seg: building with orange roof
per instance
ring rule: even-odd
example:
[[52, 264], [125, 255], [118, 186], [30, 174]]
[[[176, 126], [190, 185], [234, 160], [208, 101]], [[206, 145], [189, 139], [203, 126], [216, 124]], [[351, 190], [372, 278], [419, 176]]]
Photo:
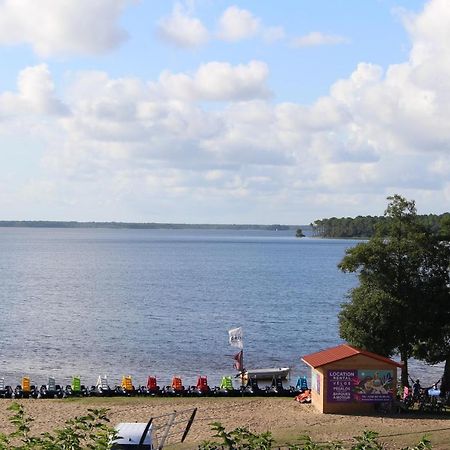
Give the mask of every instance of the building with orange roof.
[[397, 378], [397, 368], [402, 368], [401, 364], [383, 356], [354, 347], [348, 344], [342, 344], [338, 346], [304, 356], [301, 360], [311, 367], [311, 399], [314, 406], [323, 413], [355, 414], [362, 413], [371, 413], [374, 409], [374, 405], [394, 400], [396, 394]]

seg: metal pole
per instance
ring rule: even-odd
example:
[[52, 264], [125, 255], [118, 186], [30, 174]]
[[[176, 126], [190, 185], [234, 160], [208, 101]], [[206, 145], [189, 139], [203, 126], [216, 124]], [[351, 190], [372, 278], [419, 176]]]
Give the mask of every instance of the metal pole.
[[241, 351], [242, 352], [241, 365], [241, 393], [242, 397], [244, 393], [244, 375], [245, 371], [244, 364], [244, 358], [243, 347]]
[[171, 427], [175, 419], [177, 413], [174, 411], [171, 415], [171, 416], [166, 425], [166, 428], [163, 436], [158, 447], [158, 450], [159, 450], [163, 449], [164, 445], [169, 433]]

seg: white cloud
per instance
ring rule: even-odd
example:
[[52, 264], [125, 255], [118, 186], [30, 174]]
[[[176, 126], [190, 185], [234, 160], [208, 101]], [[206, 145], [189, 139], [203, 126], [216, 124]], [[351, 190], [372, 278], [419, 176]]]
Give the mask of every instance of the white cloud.
[[[43, 166], [56, 185], [52, 195], [68, 191], [79, 207], [83, 201], [87, 202], [86, 211], [96, 214], [103, 197], [111, 200], [111, 211], [125, 210], [123, 219], [134, 217], [131, 211], [146, 211], [141, 220], [190, 220], [189, 206], [201, 207], [205, 217], [194, 211], [195, 216], [210, 221], [268, 221], [268, 213], [282, 221], [294, 221], [300, 203], [312, 220], [326, 204], [337, 214], [370, 213], [384, 210], [386, 195], [398, 192], [415, 199], [418, 205], [433, 205], [437, 211], [450, 203], [450, 181], [448, 171], [450, 160], [450, 65], [450, 47], [441, 44], [450, 15], [440, 0], [428, 3], [423, 13], [410, 18], [411, 52], [406, 61], [383, 68], [374, 64], [360, 62], [349, 77], [335, 82], [327, 95], [308, 105], [284, 102], [276, 104], [268, 100], [268, 66], [259, 60], [240, 65], [217, 62], [204, 63], [191, 73], [162, 73], [159, 79], [148, 81], [131, 78], [113, 78], [103, 72], [82, 72], [75, 77], [64, 97], [69, 113], [46, 124], [53, 132]], [[55, 114], [62, 103], [56, 96], [47, 66], [35, 66], [20, 73], [17, 92], [0, 93], [0, 113], [29, 110], [35, 115]], [[33, 185], [47, 195], [43, 185], [36, 181]], [[147, 211], [149, 204], [159, 216]]]
[[7, 45], [30, 44], [38, 55], [45, 57], [56, 55], [89, 54], [98, 54], [110, 50], [118, 45], [126, 38], [126, 34], [120, 27], [118, 22], [122, 9], [134, 0], [38, 0], [3, 0], [0, 4], [0, 44]]
[[438, 159], [434, 160], [429, 164], [429, 168], [431, 173], [435, 173], [439, 176], [448, 176], [449, 173], [450, 175], [450, 153], [447, 155], [441, 155]]
[[0, 120], [2, 117], [12, 117], [22, 115], [34, 114], [41, 115], [64, 115], [67, 111], [66, 106], [56, 97], [54, 85], [49, 69], [46, 64], [28, 67], [22, 70], [19, 74], [17, 83], [18, 93], [8, 92], [0, 93]]
[[443, 56], [445, 64], [449, 63], [448, 52], [448, 44], [450, 37], [450, 26], [449, 5], [446, 0], [434, 0], [426, 3], [423, 11], [419, 14], [403, 14], [404, 23], [411, 36], [413, 43], [413, 48], [411, 54], [411, 62], [415, 65], [419, 64], [432, 60], [437, 63], [437, 59]]
[[162, 39], [172, 44], [181, 48], [195, 48], [205, 44], [211, 39], [217, 39], [230, 42], [237, 42], [246, 39], [258, 37], [267, 43], [272, 43], [282, 40], [286, 38], [286, 33], [283, 27], [279, 26], [265, 26], [261, 19], [248, 10], [233, 6], [228, 7], [222, 14], [218, 21], [216, 33], [210, 33], [201, 20], [193, 16], [194, 6], [192, 2], [185, 2], [185, 4], [180, 3], [176, 3], [170, 15], [161, 19], [158, 24], [157, 30]]
[[250, 11], [236, 7], [238, 6], [231, 6], [225, 10], [219, 20], [219, 26], [218, 37], [224, 40], [234, 42], [244, 39], [253, 37], [261, 31], [261, 20], [253, 15]]
[[234, 66], [228, 63], [220, 62], [212, 62], [201, 65], [192, 76], [184, 73], [174, 74], [165, 71], [160, 77], [158, 83], [153, 85], [155, 95], [162, 95], [167, 98], [179, 99], [185, 101], [207, 100], [214, 101], [235, 101], [266, 97], [270, 94], [266, 84], [268, 75], [268, 68], [265, 63], [258, 61], [252, 61], [247, 64], [242, 64]]
[[158, 25], [158, 31], [160, 36], [167, 41], [179, 47], [192, 48], [200, 46], [204, 44], [208, 41], [209, 35], [208, 31], [199, 19], [191, 16], [183, 7], [180, 3], [175, 4], [175, 5], [171, 15], [161, 20]]
[[286, 33], [283, 27], [279, 26], [274, 26], [270, 27], [266, 27], [262, 30], [262, 34], [263, 40], [269, 43], [271, 43], [282, 40], [286, 38]]
[[329, 45], [336, 45], [350, 42], [348, 39], [342, 36], [337, 35], [325, 34], [321, 32], [310, 32], [309, 34], [292, 39], [292, 45], [299, 48], [303, 47], [307, 47]]

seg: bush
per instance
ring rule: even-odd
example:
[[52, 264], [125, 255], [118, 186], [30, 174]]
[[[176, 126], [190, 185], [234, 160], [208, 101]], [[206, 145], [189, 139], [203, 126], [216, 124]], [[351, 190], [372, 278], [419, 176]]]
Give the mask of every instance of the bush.
[[[199, 450], [213, 450], [217, 449], [240, 450], [267, 450], [281, 447], [274, 444], [274, 440], [270, 432], [266, 432], [259, 434], [252, 433], [247, 428], [241, 427], [231, 431], [226, 431], [224, 427], [218, 422], [211, 423], [212, 430], [215, 431], [214, 437], [221, 439], [218, 441], [205, 441], [199, 446]], [[352, 443], [345, 445], [341, 442], [317, 443], [312, 440], [309, 436], [301, 436], [297, 444], [285, 444], [282, 448], [293, 450], [389, 450], [386, 445], [378, 441], [378, 433], [371, 431], [364, 431], [362, 435], [354, 437]], [[424, 436], [419, 443], [413, 447], [405, 447], [401, 450], [428, 450], [432, 449], [431, 442]]]
[[14, 414], [9, 418], [16, 430], [10, 434], [0, 433], [0, 450], [81, 450], [85, 449], [106, 450], [111, 448], [112, 442], [117, 436], [116, 431], [112, 428], [108, 426], [109, 420], [106, 415], [107, 409], [88, 409], [87, 415], [68, 420], [63, 428], [41, 434], [38, 436], [32, 436], [30, 426], [34, 419], [26, 415], [23, 406], [17, 403], [13, 403], [9, 408]]

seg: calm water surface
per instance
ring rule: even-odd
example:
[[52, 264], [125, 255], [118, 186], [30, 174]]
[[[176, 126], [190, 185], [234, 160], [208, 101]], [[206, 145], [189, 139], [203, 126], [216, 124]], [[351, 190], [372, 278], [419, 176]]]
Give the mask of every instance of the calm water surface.
[[[0, 228], [0, 365], [0, 375], [9, 384], [16, 384], [23, 375], [30, 375], [37, 384], [44, 384], [48, 376], [53, 375], [63, 385], [75, 374], [80, 374], [84, 384], [94, 384], [99, 374], [107, 374], [111, 384], [118, 383], [123, 374], [132, 374], [136, 384], [144, 384], [147, 375], [156, 375], [161, 384], [167, 384], [175, 373], [181, 375], [186, 385], [194, 384], [197, 374], [207, 374], [211, 384], [218, 384], [221, 376], [232, 373], [233, 349], [227, 343], [227, 329], [240, 325], [244, 327], [245, 362], [247, 367], [292, 366], [294, 375], [307, 374], [306, 368], [300, 361], [301, 356], [342, 342], [338, 335], [337, 314], [348, 290], [356, 284], [356, 276], [339, 272], [336, 266], [348, 248], [358, 241], [340, 240], [295, 239], [292, 232], [203, 230], [141, 230]], [[412, 370], [424, 378], [424, 366], [416, 365]], [[431, 375], [440, 377], [440, 370]]]

